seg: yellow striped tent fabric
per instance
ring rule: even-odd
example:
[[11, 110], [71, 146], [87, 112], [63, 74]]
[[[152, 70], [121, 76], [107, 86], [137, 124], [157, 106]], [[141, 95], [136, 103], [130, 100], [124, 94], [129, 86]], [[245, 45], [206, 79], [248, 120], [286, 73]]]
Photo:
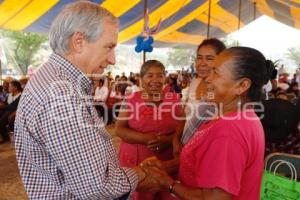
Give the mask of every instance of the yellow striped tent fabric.
[[[207, 36], [207, 28], [209, 8], [209, 0], [148, 0], [149, 20], [150, 27], [154, 27], [158, 22], [161, 17], [162, 20], [160, 30], [154, 37], [156, 47], [194, 46], [200, 43]], [[237, 30], [239, 23], [241, 28], [263, 14], [264, 14], [290, 26], [300, 29], [300, 0], [211, 0], [211, 4], [210, 37], [223, 37], [232, 32]], [[13, 30], [43, 33], [47, 33], [52, 21], [62, 8], [67, 4], [76, 0], [0, 0], [0, 28]], [[131, 44], [135, 44], [135, 38], [141, 33], [143, 26], [143, 16], [144, 0], [91, 0], [94, 2], [107, 9], [120, 19], [120, 24], [119, 43]], [[240, 24], [239, 21], [239, 9], [240, 11]]]

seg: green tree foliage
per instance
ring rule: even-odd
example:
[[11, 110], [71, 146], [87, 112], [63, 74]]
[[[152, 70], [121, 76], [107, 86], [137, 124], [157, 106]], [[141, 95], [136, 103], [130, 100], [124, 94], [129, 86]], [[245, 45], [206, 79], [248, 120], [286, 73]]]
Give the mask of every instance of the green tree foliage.
[[12, 42], [12, 47], [11, 51], [20, 71], [23, 75], [27, 75], [28, 66], [37, 61], [33, 59], [35, 55], [40, 49], [42, 44], [46, 41], [47, 41], [47, 37], [43, 35], [41, 35], [34, 33], [27, 32], [7, 31], [2, 31], [2, 35], [5, 37], [9, 38]]
[[300, 46], [297, 47], [292, 47], [288, 49], [286, 54], [287, 58], [295, 62], [297, 66], [298, 65], [300, 64]]
[[241, 43], [237, 40], [232, 37], [228, 36], [222, 39], [223, 42], [226, 46], [228, 48], [236, 46], [241, 46]]
[[193, 60], [195, 56], [195, 50], [193, 49], [186, 49], [172, 48], [168, 53], [168, 64], [175, 67], [180, 69], [189, 65]]

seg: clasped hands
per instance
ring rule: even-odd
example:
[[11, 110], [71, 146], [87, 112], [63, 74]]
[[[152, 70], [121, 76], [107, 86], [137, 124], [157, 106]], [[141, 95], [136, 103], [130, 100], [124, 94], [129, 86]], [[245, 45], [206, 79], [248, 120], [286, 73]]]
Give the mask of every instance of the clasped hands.
[[167, 173], [165, 170], [165, 167], [162, 161], [159, 160], [155, 157], [151, 157], [149, 158], [144, 160], [138, 167], [144, 174], [144, 178], [139, 182], [137, 190], [140, 191], [157, 192], [163, 190], [168, 190], [170, 185], [172, 184], [173, 180]]

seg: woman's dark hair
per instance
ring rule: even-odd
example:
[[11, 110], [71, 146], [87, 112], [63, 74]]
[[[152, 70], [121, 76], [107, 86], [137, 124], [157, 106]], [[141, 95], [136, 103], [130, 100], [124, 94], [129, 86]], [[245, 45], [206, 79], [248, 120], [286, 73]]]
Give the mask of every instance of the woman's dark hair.
[[206, 39], [202, 41], [200, 45], [198, 46], [197, 51], [198, 52], [201, 47], [206, 46], [210, 46], [215, 50], [216, 54], [218, 54], [222, 52], [222, 51], [226, 49], [226, 48], [225, 44], [221, 41], [215, 38], [209, 38], [211, 39]]
[[234, 75], [236, 80], [243, 78], [247, 78], [251, 80], [251, 85], [248, 91], [247, 97], [251, 101], [260, 101], [262, 94], [262, 86], [266, 84], [270, 79], [275, 68], [271, 60], [266, 60], [262, 53], [255, 49], [247, 47], [232, 47], [224, 51], [234, 56], [234, 65], [233, 69]]
[[147, 61], [141, 66], [140, 75], [142, 77], [145, 75], [150, 68], [156, 66], [154, 67], [158, 67], [162, 69], [163, 73], [165, 73], [165, 68], [164, 66], [160, 61], [156, 60], [149, 60]]
[[130, 79], [129, 79], [132, 84], [135, 85], [136, 85], [137, 81], [134, 77], [130, 77]]
[[99, 79], [98, 83], [102, 84], [103, 86], [105, 81], [103, 80], [105, 79]]
[[22, 91], [23, 90], [20, 82], [15, 80], [14, 80], [10, 82], [11, 85], [15, 87], [18, 91]]
[[271, 75], [271, 80], [273, 80], [277, 78], [278, 71], [275, 67]]
[[299, 93], [298, 88], [298, 83], [296, 82], [292, 82], [289, 86], [289, 87], [286, 92], [289, 93], [294, 93], [297, 97], [298, 95], [298, 91]]

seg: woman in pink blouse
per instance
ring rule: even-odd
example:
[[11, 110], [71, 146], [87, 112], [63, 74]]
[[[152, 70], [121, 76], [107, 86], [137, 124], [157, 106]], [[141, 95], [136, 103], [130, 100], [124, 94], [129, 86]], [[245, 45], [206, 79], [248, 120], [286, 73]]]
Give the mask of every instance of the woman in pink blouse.
[[142, 165], [151, 166], [156, 173], [152, 173], [152, 176], [156, 177], [162, 189], [175, 195], [180, 199], [187, 200], [191, 199], [204, 200], [260, 200], [260, 185], [263, 171], [264, 159], [264, 134], [262, 126], [259, 119], [253, 109], [253, 102], [259, 102], [261, 97], [262, 86], [268, 82], [273, 67], [260, 52], [254, 49], [245, 47], [232, 47], [222, 52], [215, 60], [213, 71], [206, 80], [207, 84], [207, 96], [206, 101], [214, 103], [218, 112], [214, 119], [200, 126], [197, 131], [183, 148], [180, 156], [179, 181], [175, 181], [164, 172], [157, 168], [169, 170], [166, 164], [154, 158], [149, 160]]
[[[183, 130], [184, 121], [177, 120], [176, 117], [182, 117], [182, 113], [180, 102], [180, 97], [174, 93], [163, 93], [163, 85], [165, 78], [165, 69], [162, 63], [156, 60], [149, 60], [142, 65], [140, 75], [141, 75], [143, 91], [132, 93], [124, 103], [118, 117], [116, 125], [116, 133], [122, 140], [119, 153], [119, 157], [121, 165], [127, 167], [133, 167], [138, 165], [145, 159], [152, 156], [155, 156], [161, 160], [168, 160], [173, 159], [172, 140], [175, 133]], [[156, 194], [148, 192], [140, 192], [135, 194], [134, 199], [152, 200], [170, 198], [169, 194], [165, 192], [156, 193]]]

